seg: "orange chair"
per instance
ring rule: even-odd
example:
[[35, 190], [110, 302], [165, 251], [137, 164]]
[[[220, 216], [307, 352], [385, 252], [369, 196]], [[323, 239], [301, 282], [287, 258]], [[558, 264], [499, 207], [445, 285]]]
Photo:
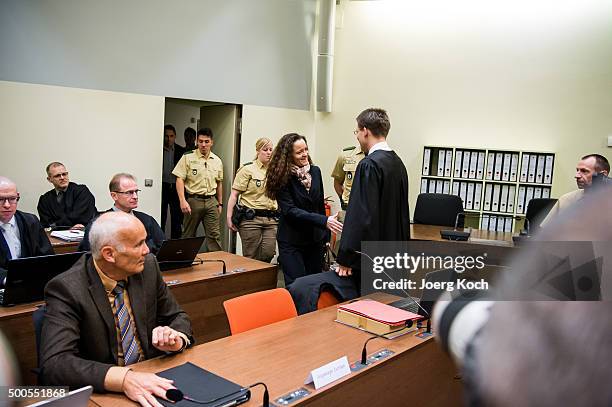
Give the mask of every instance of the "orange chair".
[[334, 305], [338, 304], [340, 302], [331, 292], [327, 291], [321, 291], [317, 304], [317, 308], [318, 310]]
[[223, 304], [229, 322], [231, 334], [233, 335], [276, 322], [295, 317], [297, 316], [297, 312], [291, 296], [287, 290], [283, 288], [277, 288], [275, 289], [257, 292], [245, 295], [224, 301]]

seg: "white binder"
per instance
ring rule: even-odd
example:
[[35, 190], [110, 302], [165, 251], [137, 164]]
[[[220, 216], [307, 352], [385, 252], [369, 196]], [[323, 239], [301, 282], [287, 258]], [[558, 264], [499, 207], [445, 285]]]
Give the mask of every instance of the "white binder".
[[495, 184], [493, 188], [493, 192], [491, 202], [491, 209], [494, 213], [499, 211], [499, 204], [501, 187], [499, 184]]
[[424, 151], [423, 158], [423, 162], [422, 175], [430, 175], [431, 152], [430, 148], [425, 148]]
[[534, 187], [530, 186], [526, 188], [525, 199], [525, 212], [526, 212], [529, 206], [529, 203], [532, 198], [533, 200], [534, 191]]
[[461, 176], [461, 167], [463, 150], [456, 150], [455, 154], [454, 169], [454, 177], [456, 178], [460, 178]]
[[488, 230], [490, 217], [488, 214], [482, 214], [481, 226], [480, 228], [484, 230]]
[[452, 162], [452, 150], [447, 148], [446, 153], [444, 171], [444, 175], [445, 177], [449, 177], [451, 176]]
[[546, 155], [545, 162], [544, 178], [543, 182], [546, 184], [552, 184], [552, 173], [553, 169], [554, 155], [550, 154]]
[[508, 190], [508, 185], [503, 185], [501, 188], [501, 192], [499, 206], [499, 211], [502, 212], [506, 212], [507, 210]]
[[530, 155], [529, 153], [523, 153], [522, 158], [520, 174], [519, 181], [522, 182], [527, 182], [528, 176], [529, 159]]
[[430, 181], [429, 179], [428, 189], [427, 193], [435, 193], [436, 181], [436, 180], [431, 179]]
[[506, 217], [505, 222], [504, 232], [510, 233], [512, 232], [512, 228], [513, 220], [512, 218], [507, 218]]
[[485, 152], [480, 151], [482, 152], [478, 152], [476, 176], [477, 179], [483, 179], [484, 167], [485, 156]]
[[473, 209], [476, 210], [480, 210], [481, 205], [482, 193], [482, 184], [480, 183], [476, 183], [475, 185], [474, 192]]
[[473, 210], [473, 205], [474, 187], [474, 183], [470, 182], [469, 182], [467, 186], [466, 202], [466, 206], [465, 209], [469, 210]]
[[550, 188], [544, 187], [542, 189], [542, 198], [550, 198]]
[[503, 167], [503, 153], [499, 152], [495, 154], [495, 163], [494, 176], [494, 180], [498, 180], [497, 181], [501, 180], [501, 178]]
[[452, 195], [460, 196], [459, 195], [459, 181], [453, 181], [452, 191]]
[[427, 193], [428, 183], [428, 179], [423, 178], [421, 181], [421, 187], [420, 192], [423, 193]]
[[476, 177], [478, 154], [475, 150], [471, 154], [470, 159], [469, 174], [469, 178], [471, 179], [475, 179]]
[[446, 154], [444, 149], [439, 149], [438, 156], [437, 172], [436, 175], [439, 176], [444, 176], [444, 166]]
[[522, 214], [526, 213], [525, 212], [525, 201], [526, 187], [524, 186], [519, 186], [517, 200], [517, 213]]
[[487, 183], [485, 187], [485, 191], [484, 200], [483, 210], [488, 211], [492, 210], [491, 209], [491, 203], [492, 195], [493, 185], [489, 183]]
[[529, 161], [528, 178], [528, 182], [532, 183], [535, 182], [535, 176], [537, 164], [537, 155], [535, 154], [531, 154], [530, 157]]
[[489, 231], [494, 231], [496, 230], [497, 222], [497, 216], [495, 215], [491, 215], [489, 219], [489, 223], [488, 228]]
[[510, 169], [510, 179], [508, 179], [512, 182], [516, 182], [517, 181], [518, 165], [519, 154], [517, 153], [513, 153], [512, 155]]
[[514, 185], [510, 185], [508, 189], [507, 211], [507, 212], [512, 213], [514, 213], [514, 205], [516, 186]]
[[450, 180], [444, 180], [443, 183], [443, 194], [450, 194]]
[[535, 187], [534, 192], [533, 198], [542, 198], [542, 188], [540, 187]]
[[464, 209], [466, 207], [466, 203], [467, 187], [467, 183], [465, 182], [461, 182], [460, 185], [460, 196], [463, 202]]
[[502, 181], [509, 181], [511, 164], [511, 154], [509, 153], [504, 153], [504, 160], [502, 170]]
[[487, 163], [486, 178], [488, 180], [492, 180], [493, 178], [495, 155], [492, 151], [488, 155]]
[[543, 155], [538, 155], [537, 165], [536, 178], [536, 183], [542, 183], [544, 178], [545, 162], [545, 156]]
[[464, 151], [463, 154], [462, 167], [461, 178], [468, 178], [469, 174], [469, 169], [471, 153], [470, 151]]

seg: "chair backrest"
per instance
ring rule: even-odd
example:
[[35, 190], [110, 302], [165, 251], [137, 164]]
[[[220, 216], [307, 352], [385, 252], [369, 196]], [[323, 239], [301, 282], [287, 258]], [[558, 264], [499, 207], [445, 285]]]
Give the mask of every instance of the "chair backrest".
[[529, 221], [529, 229], [533, 232], [538, 229], [541, 223], [556, 203], [558, 199], [550, 198], [533, 198], [528, 202], [527, 206], [526, 217]]
[[340, 303], [340, 302], [332, 292], [326, 290], [322, 290], [319, 296], [319, 298], [317, 304], [317, 309], [319, 310]]
[[277, 288], [275, 289], [257, 292], [245, 295], [224, 301], [223, 305], [229, 322], [231, 334], [233, 335], [276, 322], [295, 317], [297, 316], [297, 312], [291, 296], [287, 290], [283, 288]]
[[36, 348], [37, 356], [37, 367], [32, 372], [38, 376], [40, 373], [40, 366], [41, 362], [40, 357], [40, 347], [42, 332], [42, 328], [44, 321], [46, 313], [46, 305], [44, 304], [34, 311], [32, 315], [34, 328], [35, 332]]
[[[414, 218], [413, 220], [415, 224], [424, 224], [454, 227], [457, 218], [457, 214], [463, 212], [463, 203], [460, 197], [455, 195], [427, 193], [423, 193], [418, 196], [414, 213]], [[458, 222], [458, 227], [463, 227], [464, 223], [464, 216], [460, 216]]]

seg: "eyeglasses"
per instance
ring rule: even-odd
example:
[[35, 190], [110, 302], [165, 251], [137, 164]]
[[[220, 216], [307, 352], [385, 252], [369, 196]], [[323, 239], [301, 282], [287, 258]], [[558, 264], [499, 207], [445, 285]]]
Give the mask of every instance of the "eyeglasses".
[[139, 189], [135, 189], [137, 190], [123, 191], [112, 191], [119, 194], [129, 195], [137, 195], [142, 191]]
[[20, 198], [19, 196], [13, 196], [11, 197], [0, 197], [0, 205], [4, 205], [8, 200], [9, 204], [14, 204], [18, 202]]
[[59, 173], [52, 176], [52, 178], [57, 179], [61, 178], [62, 177], [66, 178], [66, 176], [67, 178], [69, 173], [67, 172], [61, 172], [63, 173]]

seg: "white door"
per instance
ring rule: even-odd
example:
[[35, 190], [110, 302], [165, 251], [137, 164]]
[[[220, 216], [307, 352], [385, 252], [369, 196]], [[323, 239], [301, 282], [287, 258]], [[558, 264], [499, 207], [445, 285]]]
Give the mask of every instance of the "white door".
[[207, 127], [212, 130], [214, 143], [212, 150], [216, 155], [220, 157], [223, 163], [224, 176], [223, 185], [223, 210], [220, 216], [221, 226], [221, 242], [223, 250], [230, 248], [229, 231], [227, 227], [226, 218], [227, 203], [235, 173], [236, 164], [238, 157], [237, 147], [238, 133], [238, 109], [236, 105], [216, 105], [212, 106], [202, 106], [200, 109], [200, 127]]

